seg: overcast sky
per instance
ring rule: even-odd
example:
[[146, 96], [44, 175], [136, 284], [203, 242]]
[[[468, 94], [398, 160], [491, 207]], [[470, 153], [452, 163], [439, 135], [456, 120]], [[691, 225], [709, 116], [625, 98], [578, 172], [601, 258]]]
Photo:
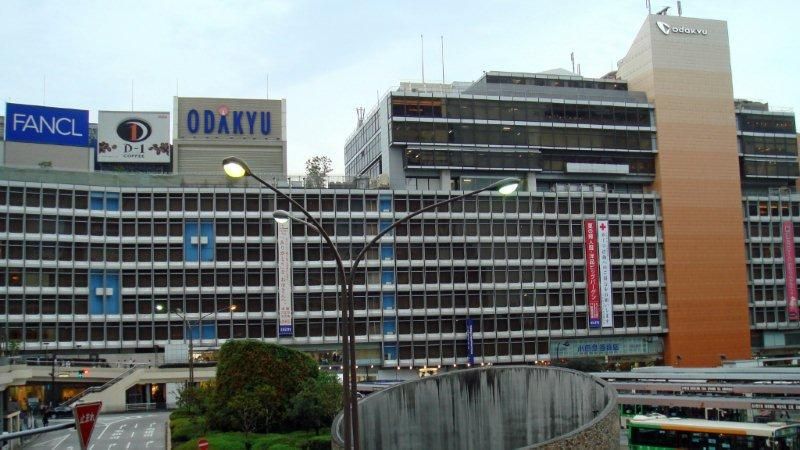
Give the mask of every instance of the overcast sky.
[[[646, 16], [645, 0], [583, 1], [524, 0], [514, 1], [306, 1], [302, 0], [244, 1], [71, 1], [4, 0], [0, 9], [0, 101], [89, 109], [91, 119], [96, 122], [97, 110], [130, 110], [132, 79], [135, 110], [172, 111], [172, 96], [266, 98], [269, 78], [269, 98], [287, 98], [289, 174], [302, 174], [306, 158], [324, 153], [333, 160], [336, 174], [344, 173], [343, 145], [356, 123], [355, 107], [373, 108], [379, 95], [401, 82], [421, 80], [420, 34], [425, 36], [424, 57], [427, 82], [442, 80], [440, 36], [444, 36], [445, 81], [472, 81], [488, 70], [536, 72], [558, 67], [570, 68], [570, 54], [573, 50], [585, 76], [598, 77], [611, 70], [625, 53]], [[735, 96], [769, 101], [772, 106], [800, 109], [797, 21], [800, 16], [800, 2], [789, 0], [682, 0], [684, 16], [728, 20]], [[670, 4], [675, 12], [675, 1], [652, 0], [654, 11]]]

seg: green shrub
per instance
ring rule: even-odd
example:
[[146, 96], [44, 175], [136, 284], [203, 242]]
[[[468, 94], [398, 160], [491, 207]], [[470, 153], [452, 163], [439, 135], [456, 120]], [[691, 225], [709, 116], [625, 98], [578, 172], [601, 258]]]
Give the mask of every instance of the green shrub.
[[203, 418], [191, 417], [182, 417], [175, 419], [171, 418], [170, 423], [171, 437], [173, 443], [179, 443], [188, 441], [203, 435]]
[[310, 438], [302, 445], [301, 450], [329, 450], [331, 447], [331, 438], [329, 434], [325, 436], [321, 435], [319, 436], [314, 436]]

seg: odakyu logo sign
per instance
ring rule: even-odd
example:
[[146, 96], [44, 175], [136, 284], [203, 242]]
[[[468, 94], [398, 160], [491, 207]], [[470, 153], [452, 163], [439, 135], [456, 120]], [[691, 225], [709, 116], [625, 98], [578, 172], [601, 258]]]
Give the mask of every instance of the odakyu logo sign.
[[7, 103], [6, 108], [6, 125], [5, 135], [6, 141], [81, 147], [89, 147], [89, 110], [82, 110], [19, 104]]
[[243, 111], [231, 110], [227, 105], [221, 105], [215, 111], [207, 109], [200, 111], [196, 109], [190, 109], [186, 115], [186, 124], [188, 132], [192, 134], [202, 133], [208, 135], [269, 135], [271, 131], [271, 113], [267, 111]]
[[694, 34], [704, 35], [704, 36], [708, 34], [708, 30], [704, 29], [695, 28], [680, 26], [673, 27], [666, 23], [667, 22], [657, 21], [656, 23], [658, 28], [663, 34], [668, 35], [671, 33]]

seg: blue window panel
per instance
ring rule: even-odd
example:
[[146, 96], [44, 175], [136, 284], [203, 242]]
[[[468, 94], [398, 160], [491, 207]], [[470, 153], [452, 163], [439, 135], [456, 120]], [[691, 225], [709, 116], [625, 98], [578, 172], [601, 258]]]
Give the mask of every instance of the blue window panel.
[[106, 210], [111, 211], [120, 211], [120, 194], [116, 192], [105, 192], [106, 206]]
[[215, 241], [214, 226], [212, 222], [201, 222], [200, 227], [200, 236], [207, 238], [206, 242], [200, 246], [200, 257], [201, 261], [214, 261], [215, 253]]
[[394, 310], [395, 308], [395, 296], [392, 294], [384, 294], [382, 298], [382, 306], [384, 310]]
[[395, 335], [396, 333], [396, 324], [394, 319], [393, 318], [391, 319], [384, 319], [383, 324], [383, 334], [386, 335]]
[[185, 224], [184, 231], [184, 242], [185, 260], [194, 262], [197, 261], [213, 261], [215, 254], [215, 240], [214, 227], [212, 222], [190, 222]]
[[381, 276], [381, 280], [382, 284], [394, 284], [395, 276], [394, 277], [394, 272], [391, 270], [383, 270]]
[[384, 195], [379, 198], [379, 208], [380, 212], [391, 212], [392, 210], [392, 198], [393, 197]]
[[[390, 220], [380, 220], [379, 225], [379, 231], [383, 231], [390, 227], [391, 226], [393, 222]], [[388, 234], [390, 234], [394, 231], [392, 231]]]
[[384, 344], [383, 350], [384, 360], [397, 360], [397, 346], [392, 344]]
[[120, 314], [120, 277], [119, 273], [105, 273], [105, 287], [111, 289], [111, 294], [105, 296], [105, 300], [104, 304], [105, 314]]
[[198, 237], [199, 224], [195, 222], [190, 222], [185, 224], [184, 229], [184, 255], [185, 261], [195, 262], [199, 260], [200, 249], [198, 244], [192, 244], [192, 237]]
[[202, 335], [202, 339], [216, 339], [216, 328], [213, 322], [211, 323], [203, 323], [201, 327], [195, 324], [188, 327], [189, 331], [187, 336], [191, 339], [201, 339], [201, 333]]
[[89, 278], [89, 314], [95, 315], [110, 314], [120, 314], [120, 277], [119, 273], [107, 273], [99, 271], [91, 271]]
[[104, 288], [103, 272], [90, 272], [89, 279], [89, 314], [94, 315], [99, 315], [104, 313], [104, 298], [97, 295], [97, 288]]
[[103, 192], [90, 192], [90, 210], [104, 210], [105, 208], [104, 201], [105, 197]]
[[394, 258], [394, 252], [393, 245], [391, 244], [382, 244], [380, 249], [381, 255], [381, 259], [384, 260], [393, 260]]

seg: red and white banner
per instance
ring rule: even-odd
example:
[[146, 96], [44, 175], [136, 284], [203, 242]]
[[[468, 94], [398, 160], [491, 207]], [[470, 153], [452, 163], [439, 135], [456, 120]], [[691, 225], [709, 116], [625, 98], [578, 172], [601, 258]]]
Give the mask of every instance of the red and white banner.
[[785, 290], [787, 303], [787, 307], [789, 320], [796, 321], [800, 320], [800, 311], [798, 308], [798, 300], [797, 277], [796, 270], [793, 222], [789, 220], [782, 222], [782, 238], [783, 246], [784, 268]]
[[600, 293], [600, 287], [598, 269], [598, 260], [597, 225], [595, 219], [584, 220], [584, 247], [585, 255], [586, 289], [589, 323], [589, 328], [600, 328], [601, 324]]
[[613, 327], [613, 309], [612, 290], [611, 269], [609, 239], [609, 228], [607, 220], [597, 221], [598, 252], [600, 287], [602, 328]]
[[78, 404], [73, 409], [73, 414], [75, 418], [76, 425], [76, 429], [78, 433], [79, 441], [82, 450], [86, 450], [88, 445], [100, 411], [102, 406], [102, 402], [95, 402], [93, 403]]

